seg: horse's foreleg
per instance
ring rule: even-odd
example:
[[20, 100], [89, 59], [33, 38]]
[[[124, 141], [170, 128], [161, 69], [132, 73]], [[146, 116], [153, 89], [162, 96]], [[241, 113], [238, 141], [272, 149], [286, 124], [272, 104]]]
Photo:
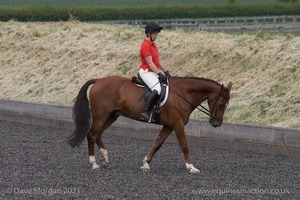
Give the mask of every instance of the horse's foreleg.
[[186, 139], [184, 130], [184, 126], [183, 125], [181, 126], [177, 126], [177, 128], [175, 130], [176, 135], [179, 143], [181, 147], [182, 153], [183, 151], [186, 167], [189, 172], [193, 174], [195, 173], [199, 173], [200, 171], [196, 168], [194, 167], [190, 158], [188, 145]]
[[143, 171], [148, 172], [150, 171], [150, 167], [149, 164], [151, 161], [154, 155], [160, 148], [164, 142], [170, 134], [172, 131], [172, 129], [168, 127], [164, 126], [163, 127], [158, 136], [153, 147], [151, 149], [147, 155], [144, 159], [143, 162], [143, 166], [141, 168]]

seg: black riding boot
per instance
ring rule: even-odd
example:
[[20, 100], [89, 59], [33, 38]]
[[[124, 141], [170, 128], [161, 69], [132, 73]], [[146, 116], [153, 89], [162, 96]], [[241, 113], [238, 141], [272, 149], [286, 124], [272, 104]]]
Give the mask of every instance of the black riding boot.
[[140, 119], [144, 121], [149, 121], [150, 117], [150, 113], [148, 112], [150, 112], [152, 108], [158, 100], [159, 96], [156, 90], [154, 90], [149, 96], [145, 104], [145, 106], [143, 112], [142, 111]]

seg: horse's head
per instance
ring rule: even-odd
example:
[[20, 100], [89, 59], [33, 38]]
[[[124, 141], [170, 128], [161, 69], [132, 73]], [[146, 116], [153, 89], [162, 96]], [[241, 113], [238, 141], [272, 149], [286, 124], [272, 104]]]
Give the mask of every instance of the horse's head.
[[210, 116], [209, 123], [214, 127], [218, 127], [222, 125], [223, 117], [224, 114], [230, 99], [230, 91], [233, 84], [233, 83], [230, 82], [227, 87], [224, 87], [222, 84], [220, 91], [210, 93], [208, 97], [208, 104], [210, 112]]

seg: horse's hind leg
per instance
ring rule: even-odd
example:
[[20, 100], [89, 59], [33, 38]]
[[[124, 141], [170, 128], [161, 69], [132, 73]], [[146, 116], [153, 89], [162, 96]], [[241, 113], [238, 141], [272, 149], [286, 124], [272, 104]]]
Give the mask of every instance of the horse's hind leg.
[[108, 153], [104, 143], [103, 144], [102, 137], [101, 137], [103, 133], [111, 124], [117, 120], [118, 116], [111, 114], [104, 124], [100, 133], [98, 136], [97, 141], [96, 140], [99, 149], [100, 151], [100, 159], [101, 163], [105, 166], [107, 166], [108, 162], [109, 162], [108, 157]]
[[108, 153], [106, 148], [102, 140], [101, 135], [102, 134], [100, 134], [97, 139], [97, 142], [96, 140], [100, 153], [100, 161], [102, 165], [107, 166], [109, 162], [108, 157]]
[[96, 169], [100, 167], [99, 166], [96, 161], [95, 157], [95, 153], [94, 146], [98, 137], [99, 133], [100, 134], [102, 127], [104, 123], [98, 120], [94, 120], [92, 125], [91, 130], [87, 137], [88, 143], [89, 162], [92, 166], [92, 169]]

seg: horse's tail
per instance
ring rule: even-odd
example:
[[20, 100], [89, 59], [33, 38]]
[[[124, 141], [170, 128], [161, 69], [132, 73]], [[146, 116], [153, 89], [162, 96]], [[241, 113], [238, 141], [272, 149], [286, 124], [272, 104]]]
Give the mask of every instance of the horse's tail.
[[88, 81], [82, 86], [77, 96], [74, 100], [75, 102], [73, 108], [73, 118], [75, 122], [75, 130], [73, 134], [68, 138], [68, 143], [72, 148], [76, 146], [76, 147], [80, 146], [84, 139], [89, 133], [91, 126], [91, 112], [89, 106], [89, 101], [87, 97], [87, 91], [90, 85], [94, 84], [95, 83], [97, 79], [93, 79]]

